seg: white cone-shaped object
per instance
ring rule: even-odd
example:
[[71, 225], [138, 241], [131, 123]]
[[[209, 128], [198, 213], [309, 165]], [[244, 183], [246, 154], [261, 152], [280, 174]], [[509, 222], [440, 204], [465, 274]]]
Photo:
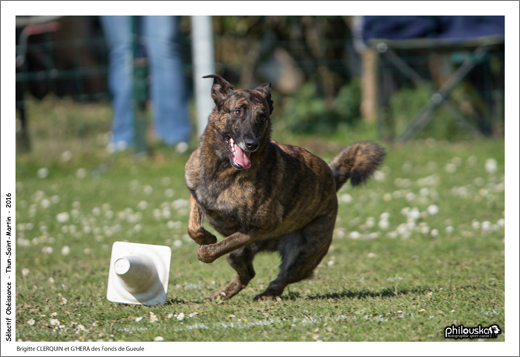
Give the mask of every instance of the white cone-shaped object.
[[158, 303], [164, 304], [166, 301], [166, 294], [168, 285], [171, 255], [171, 250], [168, 246], [163, 246], [121, 242], [115, 242], [113, 245], [109, 273], [107, 295], [107, 299], [114, 302], [132, 304], [155, 305]]

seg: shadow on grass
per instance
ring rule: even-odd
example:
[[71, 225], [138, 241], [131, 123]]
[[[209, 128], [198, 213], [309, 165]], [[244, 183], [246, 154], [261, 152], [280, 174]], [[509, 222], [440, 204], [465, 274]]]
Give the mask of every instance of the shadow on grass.
[[282, 299], [290, 300], [303, 299], [313, 300], [336, 299], [350, 299], [381, 298], [381, 299], [395, 297], [400, 295], [417, 294], [425, 294], [423, 293], [429, 289], [423, 288], [403, 289], [395, 290], [392, 288], [385, 288], [378, 291], [374, 290], [344, 290], [340, 292], [334, 293], [319, 294], [304, 296], [297, 292], [290, 292], [289, 294], [282, 296]]

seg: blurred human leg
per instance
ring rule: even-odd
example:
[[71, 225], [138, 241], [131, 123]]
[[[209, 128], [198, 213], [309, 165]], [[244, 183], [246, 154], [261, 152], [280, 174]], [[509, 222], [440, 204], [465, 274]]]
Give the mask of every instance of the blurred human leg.
[[113, 103], [112, 142], [116, 149], [121, 149], [132, 144], [134, 135], [133, 118], [133, 111], [131, 98], [132, 92], [132, 57], [131, 38], [132, 34], [131, 25], [131, 18], [128, 16], [101, 16], [101, 21], [105, 34], [109, 50], [109, 87], [113, 97]]
[[179, 35], [179, 17], [167, 16], [147, 16], [143, 19], [143, 35], [149, 60], [149, 69], [151, 77], [150, 89], [154, 115], [154, 126], [157, 137], [168, 145], [174, 145], [181, 142], [188, 142], [191, 131], [187, 110], [186, 89], [182, 64], [182, 50]]

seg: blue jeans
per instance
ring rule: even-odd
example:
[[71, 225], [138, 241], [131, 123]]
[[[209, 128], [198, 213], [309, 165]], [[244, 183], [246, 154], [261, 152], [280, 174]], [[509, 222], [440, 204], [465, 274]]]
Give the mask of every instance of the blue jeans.
[[[188, 142], [191, 131], [187, 110], [186, 91], [182, 65], [182, 57], [178, 26], [180, 18], [171, 16], [140, 16], [138, 20], [138, 33], [148, 57], [149, 69], [151, 83], [150, 88], [156, 137], [170, 146], [180, 142]], [[133, 144], [134, 134], [132, 99], [132, 29], [131, 16], [102, 16], [101, 21], [109, 48], [109, 87], [113, 97], [113, 106], [114, 116], [112, 126], [112, 144], [128, 146]]]

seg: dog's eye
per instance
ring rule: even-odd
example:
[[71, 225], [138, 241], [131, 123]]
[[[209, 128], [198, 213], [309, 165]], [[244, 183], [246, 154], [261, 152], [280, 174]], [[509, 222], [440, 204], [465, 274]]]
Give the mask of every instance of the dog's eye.
[[238, 108], [234, 110], [234, 114], [239, 117], [243, 116], [242, 115], [242, 108]]

